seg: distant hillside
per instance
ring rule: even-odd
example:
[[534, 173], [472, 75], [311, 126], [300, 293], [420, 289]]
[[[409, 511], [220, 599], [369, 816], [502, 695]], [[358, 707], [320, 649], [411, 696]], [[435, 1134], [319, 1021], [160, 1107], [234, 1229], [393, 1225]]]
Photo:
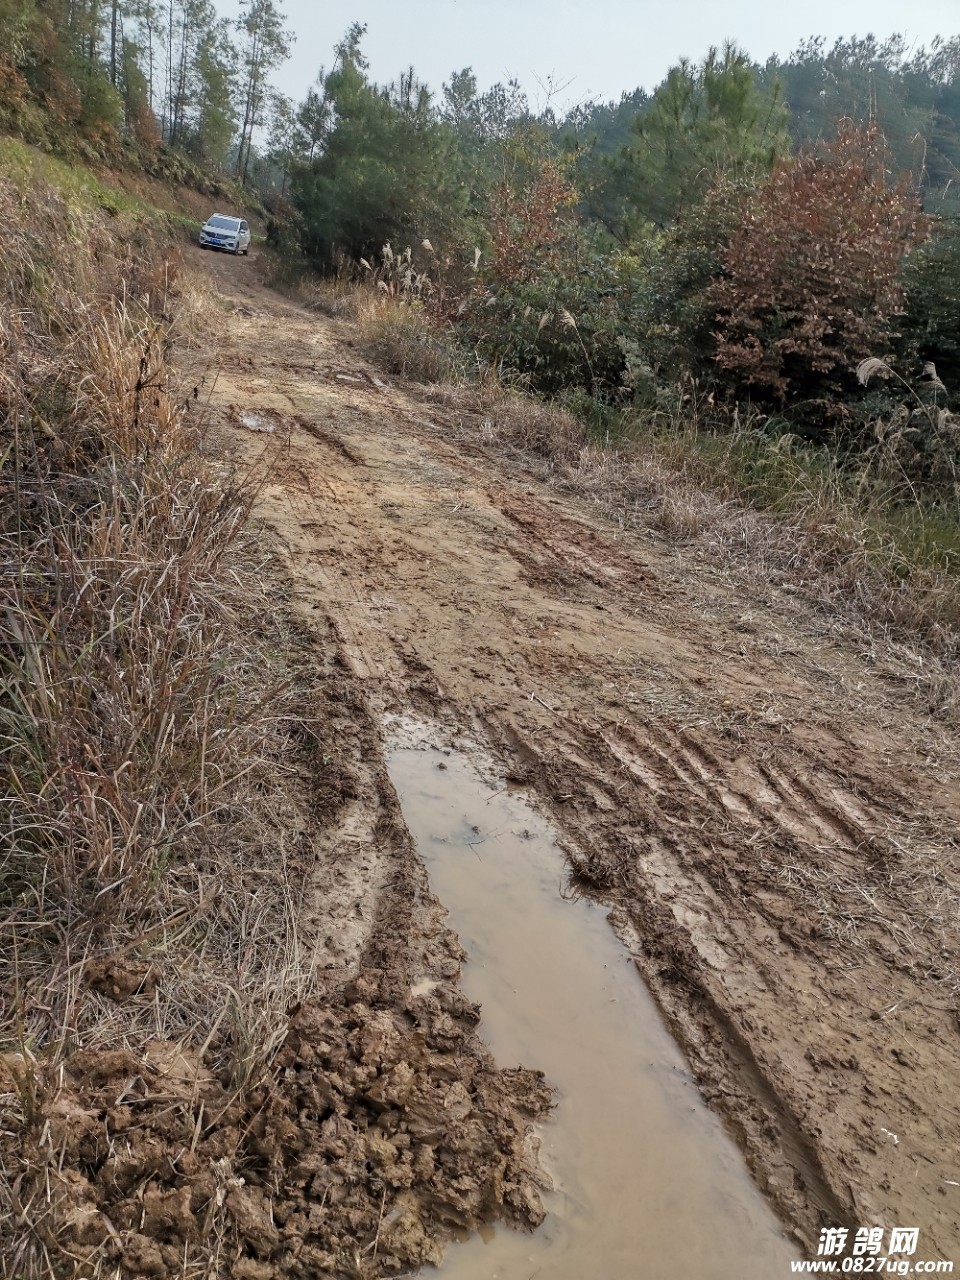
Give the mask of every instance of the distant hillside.
[[233, 176], [247, 182], [260, 162], [253, 147], [254, 132], [267, 121], [274, 95], [268, 74], [287, 54], [289, 38], [273, 0], [248, 0], [239, 23], [220, 18], [210, 0], [167, 0], [161, 7], [148, 0], [0, 0], [0, 130], [46, 149], [74, 154], [86, 161], [136, 167], [161, 178], [201, 185]]

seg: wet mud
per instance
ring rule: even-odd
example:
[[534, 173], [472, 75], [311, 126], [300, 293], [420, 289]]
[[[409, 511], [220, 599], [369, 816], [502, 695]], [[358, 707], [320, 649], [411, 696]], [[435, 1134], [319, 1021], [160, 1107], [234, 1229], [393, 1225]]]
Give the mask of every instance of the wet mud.
[[440, 1274], [453, 1280], [549, 1275], [554, 1280], [580, 1280], [590, 1273], [612, 1278], [646, 1274], [765, 1280], [789, 1274], [789, 1259], [796, 1256], [744, 1166], [741, 1153], [704, 1101], [629, 955], [610, 930], [604, 909], [569, 890], [568, 869], [552, 828], [470, 743], [461, 751], [423, 745], [390, 749], [387, 759], [407, 825], [466, 952], [463, 990], [481, 1009], [480, 1033], [498, 1061], [547, 1063], [557, 1094], [556, 1109], [538, 1125], [543, 1165], [555, 1188], [545, 1199], [549, 1218], [531, 1238], [503, 1228], [450, 1250]]
[[[223, 1275], [243, 1278], [374, 1276], [440, 1261], [446, 1240], [500, 1218], [531, 1227], [543, 1218], [536, 1171], [525, 1120], [545, 1112], [551, 1096], [539, 1076], [527, 1071], [499, 1072], [470, 1039], [476, 1015], [441, 977], [430, 979], [430, 998], [410, 996], [405, 1018], [393, 1000], [383, 1009], [376, 971], [364, 971], [343, 1000], [297, 1011], [268, 1080], [239, 1098], [204, 1066], [199, 1056], [171, 1042], [150, 1042], [142, 1053], [79, 1051], [56, 1081], [43, 1081], [37, 1114], [14, 1158], [36, 1173], [21, 1184], [22, 1207], [54, 1252], [73, 1258], [87, 1274], [102, 1266], [125, 1277], [178, 1275], [207, 1256], [215, 1238]], [[0, 1093], [13, 1093], [17, 1063], [8, 1060], [0, 1072]]]
[[[532, 1125], [551, 1108], [554, 1094], [539, 1072], [516, 1065], [502, 1071], [476, 1033], [481, 1013], [458, 986], [463, 951], [425, 877], [385, 771], [378, 731], [334, 638], [322, 627], [314, 635], [315, 701], [302, 707], [310, 750], [291, 736], [289, 758], [281, 761], [312, 836], [313, 865], [303, 883], [303, 927], [320, 964], [312, 997], [290, 1011], [266, 1067], [256, 1077], [237, 1079], [239, 1029], [230, 1015], [185, 1042], [153, 1040], [124, 1049], [76, 1048], [55, 1071], [21, 1054], [0, 1054], [0, 1159], [17, 1192], [14, 1212], [28, 1224], [53, 1273], [132, 1280], [202, 1274], [240, 1280], [358, 1280], [410, 1272], [441, 1261], [446, 1244], [496, 1220], [529, 1230], [543, 1221], [542, 1182]], [[136, 1007], [153, 1001], [158, 981], [150, 966], [130, 956], [99, 957], [85, 966], [83, 982], [135, 1022]], [[0, 1223], [0, 1276], [24, 1275]]]

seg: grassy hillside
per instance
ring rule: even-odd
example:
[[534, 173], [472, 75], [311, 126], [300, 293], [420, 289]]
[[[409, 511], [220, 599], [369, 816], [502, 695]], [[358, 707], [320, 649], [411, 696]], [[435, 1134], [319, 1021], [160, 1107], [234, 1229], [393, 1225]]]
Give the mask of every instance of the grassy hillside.
[[[177, 243], [186, 221], [92, 175], [7, 142], [0, 149], [0, 408], [1, 418], [0, 755], [5, 803], [0, 833], [0, 1088], [21, 1126], [58, 1095], [61, 1062], [79, 1049], [118, 1050], [156, 1042], [203, 1046], [239, 1090], [256, 1070], [306, 979], [278, 829], [295, 827], [277, 760], [289, 750], [281, 724], [290, 685], [259, 574], [262, 555], [244, 530], [251, 493], [204, 444], [201, 387], [183, 386], [171, 363], [172, 354], [195, 341], [217, 307], [183, 272]], [[49, 1169], [47, 1154], [27, 1143], [1, 1153], [0, 1198], [5, 1258], [15, 1245], [16, 1275], [47, 1274], [62, 1253], [85, 1242], [70, 1224], [80, 1210], [65, 1188], [38, 1211], [34, 1198]], [[119, 1003], [136, 991], [150, 998]]]

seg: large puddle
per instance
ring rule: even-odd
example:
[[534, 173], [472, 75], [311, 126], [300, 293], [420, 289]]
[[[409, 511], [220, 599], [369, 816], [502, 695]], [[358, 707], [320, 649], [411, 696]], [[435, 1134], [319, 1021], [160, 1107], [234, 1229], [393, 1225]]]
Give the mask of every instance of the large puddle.
[[458, 753], [396, 745], [387, 759], [409, 828], [428, 869], [432, 888], [444, 904], [468, 954], [462, 982], [467, 995], [482, 1006], [481, 1033], [500, 1064], [539, 1067], [558, 1090], [557, 1108], [541, 1127], [542, 1159], [557, 1188], [547, 1198], [549, 1217], [533, 1236], [503, 1228], [451, 1248], [440, 1271], [444, 1280], [667, 1280], [785, 1280], [797, 1255], [746, 1171], [742, 1156], [716, 1116], [705, 1107], [678, 1049], [629, 957], [597, 906], [561, 897], [566, 864], [548, 823], [527, 805], [521, 794], [485, 782], [470, 762]]

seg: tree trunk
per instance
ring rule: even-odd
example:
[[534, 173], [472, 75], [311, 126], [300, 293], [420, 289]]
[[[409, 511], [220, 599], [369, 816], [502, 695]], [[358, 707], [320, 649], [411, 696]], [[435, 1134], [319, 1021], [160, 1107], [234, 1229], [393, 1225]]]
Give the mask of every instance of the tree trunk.
[[112, 0], [111, 15], [111, 37], [110, 60], [110, 75], [112, 87], [116, 88], [118, 76], [117, 42], [118, 34], [119, 0]]
[[148, 10], [148, 15], [145, 21], [147, 36], [148, 80], [148, 99], [151, 112], [155, 113], [154, 80], [153, 22]]
[[240, 140], [240, 148], [238, 153], [237, 170], [238, 175], [244, 184], [249, 161], [244, 159], [245, 149], [248, 155], [254, 123], [253, 119], [255, 107], [254, 99], [257, 71], [258, 56], [256, 34], [254, 33], [249, 62], [249, 72]]
[[250, 118], [248, 136], [241, 180], [243, 186], [247, 185], [248, 174], [252, 144], [252, 133], [255, 125], [256, 103], [256, 94], [258, 90], [258, 82], [252, 75], [250, 85], [249, 95], [250, 107]]

